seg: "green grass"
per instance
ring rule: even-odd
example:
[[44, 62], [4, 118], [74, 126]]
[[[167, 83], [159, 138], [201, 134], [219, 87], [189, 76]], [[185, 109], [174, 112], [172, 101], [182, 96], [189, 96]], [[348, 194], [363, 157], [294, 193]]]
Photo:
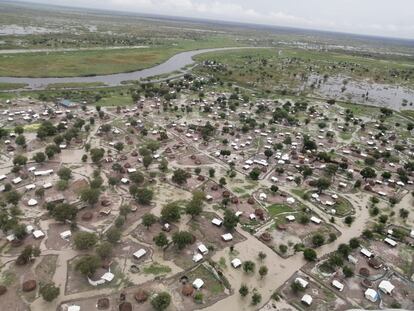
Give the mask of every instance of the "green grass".
[[268, 207], [267, 208], [269, 212], [270, 216], [274, 217], [278, 215], [279, 214], [283, 213], [292, 212], [293, 210], [288, 205], [282, 204], [274, 204]]
[[202, 265], [201, 265], [194, 270], [186, 274], [189, 277], [190, 281], [194, 281], [197, 278], [201, 278], [205, 283], [204, 288], [211, 292], [213, 295], [217, 295], [223, 293], [224, 289], [224, 287], [220, 281], [216, 279], [214, 275], [207, 268]]
[[102, 106], [107, 106], [105, 107], [112, 106], [128, 106], [133, 105], [132, 97], [128, 94], [124, 93], [123, 95], [118, 94], [114, 94], [107, 97], [104, 97], [97, 102], [96, 104]]
[[23, 83], [0, 83], [0, 90], [13, 90], [23, 88], [27, 86], [27, 84]]
[[16, 275], [13, 271], [8, 270], [2, 273], [0, 280], [0, 284], [6, 286], [6, 287], [11, 285], [17, 280], [17, 276]]
[[175, 45], [168, 44], [142, 49], [97, 50], [87, 50], [66, 52], [32, 53], [6, 54], [0, 56], [0, 76], [25, 77], [64, 77], [83, 76], [100, 75], [124, 72], [129, 72], [148, 68], [163, 62], [177, 53], [189, 50], [207, 48], [237, 46], [237, 41], [228, 37], [220, 36], [213, 36], [202, 40], [181, 40]]
[[75, 88], [83, 88], [94, 87], [105, 86], [105, 84], [101, 82], [80, 83], [78, 83], [74, 82], [72, 83], [59, 83], [49, 84], [47, 87], [47, 89], [56, 89]]
[[147, 274], [159, 275], [164, 274], [171, 272], [171, 268], [167, 266], [161, 265], [155, 262], [150, 265], [143, 268], [144, 273]]

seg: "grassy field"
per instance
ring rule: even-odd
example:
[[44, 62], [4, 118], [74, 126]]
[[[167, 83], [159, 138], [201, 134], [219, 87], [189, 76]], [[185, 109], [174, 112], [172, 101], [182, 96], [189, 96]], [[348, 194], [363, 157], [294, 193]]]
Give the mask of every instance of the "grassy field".
[[282, 204], [274, 204], [268, 207], [267, 208], [271, 217], [274, 217], [278, 215], [278, 214], [290, 212], [294, 211], [288, 206], [289, 205]]
[[[392, 58], [384, 57], [380, 58], [337, 52], [315, 51], [290, 48], [270, 48], [268, 49], [254, 50], [222, 51], [203, 54], [196, 57], [197, 61], [213, 60], [221, 64], [225, 64], [225, 68], [218, 70], [202, 67], [197, 68], [200, 72], [212, 74], [225, 81], [233, 81], [243, 86], [272, 91], [277, 90], [298, 90], [311, 74], [317, 74], [322, 78], [341, 75], [361, 81], [367, 79], [372, 82], [412, 86], [414, 62], [396, 56]], [[304, 92], [309, 92], [313, 90], [308, 86]]]
[[75, 83], [61, 83], [49, 84], [47, 87], [47, 89], [53, 90], [57, 89], [76, 88], [81, 88], [98, 87], [107, 85], [101, 82], [80, 83], [73, 82]]
[[202, 41], [196, 40], [185, 40], [173, 45], [162, 45], [145, 49], [94, 50], [66, 52], [36, 53], [30, 53], [8, 54], [0, 55], [0, 76], [25, 77], [60, 77], [83, 76], [99, 75], [123, 72], [128, 72], [151, 67], [164, 61], [176, 54], [183, 51], [206, 48], [236, 46], [237, 42], [226, 37], [212, 37]]
[[0, 83], [0, 90], [13, 90], [23, 88], [28, 84], [20, 83]]

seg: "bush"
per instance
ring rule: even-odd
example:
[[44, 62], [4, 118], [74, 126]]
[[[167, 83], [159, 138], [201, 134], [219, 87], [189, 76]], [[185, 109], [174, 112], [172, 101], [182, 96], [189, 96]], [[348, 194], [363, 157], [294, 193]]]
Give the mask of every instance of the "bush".
[[98, 239], [96, 235], [97, 234], [86, 232], [79, 232], [75, 234], [74, 239], [74, 243], [76, 248], [80, 250], [86, 250], [90, 249], [97, 243]]
[[242, 284], [239, 290], [239, 294], [243, 297], [247, 296], [249, 292], [249, 290], [247, 286], [248, 285]]
[[55, 286], [55, 284], [53, 283], [48, 283], [40, 288], [40, 293], [45, 301], [51, 302], [52, 301], [59, 296], [60, 292], [60, 288]]
[[171, 297], [169, 293], [165, 292], [160, 292], [162, 293], [158, 293], [151, 301], [151, 304], [155, 310], [160, 311], [167, 309], [171, 302]]
[[244, 262], [243, 263], [243, 270], [247, 273], [249, 273], [254, 272], [255, 268], [255, 263], [251, 261], [246, 261]]
[[308, 261], [312, 261], [316, 260], [317, 256], [316, 252], [312, 249], [308, 249], [310, 248], [306, 249], [305, 249], [303, 253], [304, 254], [304, 258]]

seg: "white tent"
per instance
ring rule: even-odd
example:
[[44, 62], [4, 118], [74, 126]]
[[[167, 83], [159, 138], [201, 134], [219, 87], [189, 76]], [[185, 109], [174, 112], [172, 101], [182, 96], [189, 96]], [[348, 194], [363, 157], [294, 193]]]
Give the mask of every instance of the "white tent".
[[370, 288], [368, 288], [365, 292], [364, 294], [366, 299], [370, 300], [372, 302], [376, 302], [378, 299], [378, 293], [374, 290]]
[[309, 306], [311, 305], [313, 300], [311, 296], [307, 294], [306, 294], [302, 297], [301, 301]]
[[391, 294], [395, 287], [392, 283], [386, 280], [382, 280], [378, 287], [379, 287], [380, 290], [387, 294]]
[[199, 253], [198, 253], [194, 254], [194, 255], [192, 259], [195, 263], [197, 263], [203, 259], [203, 255]]
[[70, 230], [65, 231], [60, 233], [61, 238], [66, 240], [67, 239], [71, 237], [71, 235], [72, 235]]
[[140, 259], [142, 257], [147, 253], [145, 249], [141, 249], [137, 251], [132, 255], [137, 259]]
[[34, 232], [32, 233], [35, 239], [41, 238], [45, 236], [45, 234], [40, 230], [34, 230], [36, 231], [32, 231]]
[[215, 218], [212, 220], [212, 224], [213, 224], [217, 226], [221, 226], [222, 224], [222, 220]]
[[226, 234], [224, 234], [221, 236], [223, 240], [227, 242], [227, 241], [231, 241], [233, 238], [232, 234], [228, 233]]
[[204, 285], [204, 281], [203, 280], [198, 278], [198, 279], [195, 280], [192, 285], [193, 285], [194, 288], [198, 290]]
[[231, 265], [235, 268], [236, 268], [240, 267], [242, 263], [240, 259], [236, 258], [231, 261]]
[[107, 282], [111, 282], [114, 278], [114, 274], [111, 273], [111, 272], [107, 272], [100, 278], [106, 281]]
[[307, 287], [309, 283], [305, 280], [299, 277], [297, 277], [294, 282], [301, 285], [302, 288], [306, 288]]
[[289, 221], [291, 222], [295, 221], [295, 216], [291, 215], [287, 215], [285, 218]]
[[343, 291], [344, 287], [344, 285], [338, 281], [337, 280], [333, 280], [332, 283], [332, 285], [340, 291]]
[[34, 206], [38, 204], [37, 200], [33, 199], [30, 199], [27, 204], [29, 205], [27, 206]]
[[204, 244], [200, 244], [198, 247], [199, 252], [203, 254], [207, 254], [208, 253], [208, 249], [207, 248]]

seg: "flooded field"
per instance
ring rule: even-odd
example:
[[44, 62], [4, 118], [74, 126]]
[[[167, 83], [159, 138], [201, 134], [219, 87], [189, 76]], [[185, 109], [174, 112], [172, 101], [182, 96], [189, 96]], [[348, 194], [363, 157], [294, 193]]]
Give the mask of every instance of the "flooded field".
[[315, 75], [308, 78], [307, 86], [317, 85], [314, 92], [324, 97], [327, 97], [339, 100], [349, 101], [354, 103], [371, 105], [381, 107], [387, 107], [397, 110], [413, 108], [414, 96], [414, 90], [402, 86], [373, 83], [369, 81], [358, 81], [350, 79], [344, 76], [330, 77], [324, 80], [323, 77]]

